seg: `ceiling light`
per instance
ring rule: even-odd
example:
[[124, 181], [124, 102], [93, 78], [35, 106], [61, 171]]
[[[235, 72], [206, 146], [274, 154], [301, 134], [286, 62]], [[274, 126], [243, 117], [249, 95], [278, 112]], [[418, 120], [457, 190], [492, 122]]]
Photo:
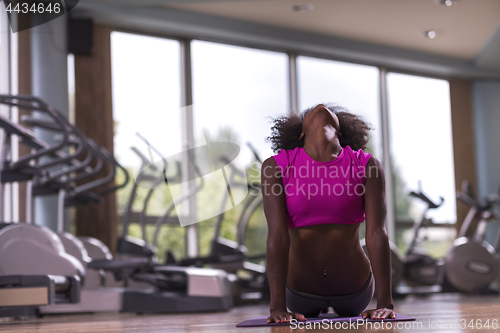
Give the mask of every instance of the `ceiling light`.
[[292, 10], [296, 12], [300, 12], [313, 11], [314, 9], [314, 5], [312, 4], [297, 4], [293, 6], [292, 5]]
[[437, 32], [434, 30], [429, 30], [427, 31], [423, 31], [422, 33], [423, 37], [431, 39], [433, 39], [437, 36]]
[[448, 6], [448, 7], [457, 2], [457, 0], [437, 0], [437, 2], [438, 4]]

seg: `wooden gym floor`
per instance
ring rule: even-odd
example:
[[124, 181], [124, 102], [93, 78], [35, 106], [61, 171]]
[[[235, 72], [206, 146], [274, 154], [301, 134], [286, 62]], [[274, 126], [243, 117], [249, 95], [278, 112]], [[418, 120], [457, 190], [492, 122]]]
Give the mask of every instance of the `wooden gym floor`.
[[[268, 304], [237, 307], [228, 312], [216, 313], [169, 315], [102, 314], [60, 315], [52, 315], [41, 318], [22, 320], [0, 319], [0, 332], [27, 332], [48, 333], [71, 332], [145, 332], [149, 333], [162, 332], [238, 332], [242, 333], [251, 332], [285, 333], [290, 332], [312, 332], [316, 330], [285, 327], [235, 328], [236, 324], [247, 319], [268, 314]], [[460, 332], [477, 330], [477, 324], [480, 319], [483, 324], [489, 319], [490, 329], [483, 327], [482, 331], [499, 332], [500, 328], [495, 329], [490, 325], [495, 318], [500, 326], [500, 296], [467, 296], [456, 294], [442, 294], [422, 298], [409, 297], [404, 300], [395, 300], [396, 311], [415, 317], [417, 322], [406, 322], [407, 327], [400, 329], [376, 328], [343, 329], [339, 331], [366, 332]], [[463, 330], [445, 327], [446, 321], [459, 321], [464, 319], [468, 326]], [[429, 322], [438, 323], [429, 328]], [[372, 303], [370, 307], [376, 304]]]

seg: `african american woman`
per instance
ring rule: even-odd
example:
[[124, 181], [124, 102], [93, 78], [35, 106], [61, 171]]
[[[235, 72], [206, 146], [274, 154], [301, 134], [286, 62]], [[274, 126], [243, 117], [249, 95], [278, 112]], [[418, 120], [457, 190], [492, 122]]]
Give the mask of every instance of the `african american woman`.
[[[331, 307], [340, 316], [359, 316], [376, 319], [395, 318], [391, 287], [391, 273], [390, 250], [385, 224], [386, 210], [384, 173], [381, 162], [366, 151], [370, 127], [363, 119], [338, 106], [320, 104], [303, 112], [300, 116], [294, 115], [275, 118], [269, 139], [276, 154], [263, 162], [261, 173], [264, 209], [268, 224], [267, 261], [271, 298], [269, 322], [288, 322], [293, 319], [305, 321], [307, 317], [316, 317], [326, 308]], [[371, 262], [366, 256], [359, 242], [359, 226], [366, 220], [366, 243]], [[377, 309], [365, 310], [372, 298], [376, 288]]]

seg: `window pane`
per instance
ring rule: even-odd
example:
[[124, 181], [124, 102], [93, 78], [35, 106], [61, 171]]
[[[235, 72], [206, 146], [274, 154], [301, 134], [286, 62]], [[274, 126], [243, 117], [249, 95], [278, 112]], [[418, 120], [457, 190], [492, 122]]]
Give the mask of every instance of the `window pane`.
[[431, 210], [428, 215], [437, 222], [456, 222], [455, 184], [451, 124], [451, 114], [449, 94], [449, 85], [448, 81], [393, 73], [388, 73], [387, 78], [388, 100], [390, 128], [390, 143], [395, 193], [397, 219], [406, 218], [419, 219], [426, 206], [417, 199], [410, 199], [407, 194], [413, 190], [418, 190], [418, 182], [421, 181], [423, 192], [437, 202], [441, 196], [445, 199], [443, 206], [435, 210]]
[[180, 47], [177, 41], [159, 38], [117, 32], [113, 32], [111, 37], [112, 51], [113, 107], [115, 126], [115, 154], [123, 165], [139, 168], [141, 162], [130, 149], [132, 145], [145, 151], [145, 144], [136, 136], [137, 131], [144, 136], [166, 156], [181, 152], [180, 84]]
[[280, 53], [200, 41], [192, 41], [194, 122], [195, 140], [200, 139], [204, 131], [215, 137], [223, 132], [225, 128], [235, 135], [242, 148], [243, 160], [249, 163], [253, 160], [249, 150], [245, 148], [246, 142], [251, 142], [264, 159], [271, 156], [270, 144], [264, 141], [270, 133], [270, 125], [268, 116], [273, 116], [288, 113], [287, 72], [287, 55]]
[[[194, 114], [194, 133], [196, 144], [201, 145], [205, 143], [205, 136], [211, 141], [228, 141], [238, 144], [241, 148], [237, 163], [244, 168], [254, 161], [253, 155], [246, 145], [248, 141], [255, 147], [263, 160], [272, 155], [270, 144], [265, 141], [265, 137], [269, 136], [271, 124], [268, 117], [288, 113], [287, 55], [280, 53], [200, 41], [192, 41], [192, 50]], [[224, 183], [206, 183], [203, 191], [197, 196], [198, 216], [202, 216], [204, 210], [220, 205], [220, 193], [225, 191]], [[214, 218], [200, 223], [200, 254], [207, 254], [213, 234]], [[235, 225], [241, 204], [223, 214], [225, 219], [221, 236], [235, 240]]]
[[[181, 148], [180, 83], [180, 42], [166, 39], [118, 32], [113, 32], [111, 36], [113, 95], [113, 114], [115, 123], [114, 152], [119, 162], [130, 171], [131, 180], [127, 187], [118, 192], [118, 206], [121, 213], [125, 210], [133, 185], [134, 177], [140, 172], [141, 160], [130, 148], [135, 147], [150, 160], [151, 156], [145, 142], [135, 134], [139, 133], [145, 138], [166, 157], [179, 153]], [[149, 202], [147, 214], [155, 216], [164, 214], [167, 205], [171, 200], [170, 191], [160, 185]], [[158, 244], [158, 254], [161, 260], [166, 248], [172, 249], [176, 255], [184, 255], [184, 242], [173, 245], [165, 236], [173, 237], [174, 231], [167, 235], [162, 229]], [[141, 212], [143, 203], [148, 191], [145, 185], [139, 188], [133, 206], [134, 212]], [[129, 235], [142, 238], [140, 227], [136, 224], [129, 227]], [[160, 157], [151, 150], [154, 161], [160, 161]], [[147, 232], [151, 236], [153, 227], [148, 225]], [[178, 232], [185, 232], [180, 228], [175, 228], [176, 238]], [[174, 185], [170, 190], [176, 190]]]
[[299, 87], [299, 107], [302, 110], [320, 103], [333, 103], [345, 107], [351, 112], [359, 115], [372, 124], [375, 130], [371, 132], [371, 139], [368, 146], [370, 151], [380, 159], [382, 159], [382, 151], [380, 121], [379, 104], [379, 91], [378, 87], [379, 73], [378, 69], [374, 67], [301, 56], [297, 58]]

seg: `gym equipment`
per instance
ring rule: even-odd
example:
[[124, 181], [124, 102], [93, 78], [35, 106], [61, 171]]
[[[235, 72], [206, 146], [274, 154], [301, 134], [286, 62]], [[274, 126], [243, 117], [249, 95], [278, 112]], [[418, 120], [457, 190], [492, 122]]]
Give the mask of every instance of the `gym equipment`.
[[404, 260], [404, 276], [405, 282], [409, 287], [424, 286], [433, 286], [441, 284], [444, 272], [444, 260], [436, 260], [423, 251], [415, 249], [421, 228], [434, 222], [426, 217], [429, 210], [440, 208], [444, 201], [444, 197], [440, 197], [440, 203], [435, 203], [424, 194], [419, 183], [419, 188], [418, 192], [411, 191], [409, 195], [419, 199], [424, 202], [427, 206], [419, 221], [414, 223], [412, 230], [413, 236], [409, 245], [406, 250]]
[[15, 317], [40, 316], [38, 306], [59, 304], [64, 303], [77, 303], [79, 300], [78, 288], [73, 287], [79, 283], [77, 277], [69, 277], [50, 275], [0, 275], [0, 317]]
[[[39, 314], [39, 309], [32, 306], [44, 305], [55, 306], [61, 304], [74, 304], [80, 302], [80, 281], [84, 274], [84, 268], [75, 258], [64, 252], [63, 245], [55, 234], [46, 228], [17, 223], [15, 224], [4, 224], [0, 231], [0, 309], [0, 317], [9, 316], [21, 316]], [[15, 303], [6, 301], [9, 299]]]
[[[80, 260], [84, 266], [92, 260], [112, 259], [112, 255], [108, 247], [97, 239], [89, 237], [75, 237], [63, 230], [64, 207], [83, 205], [91, 202], [100, 203], [102, 196], [126, 186], [129, 180], [128, 172], [123, 168], [105, 148], [99, 146], [92, 140], [86, 137], [74, 126], [66, 122], [66, 126], [73, 136], [69, 142], [74, 147], [75, 155], [85, 153], [85, 159], [78, 163], [73, 163], [39, 180], [34, 186], [33, 195], [59, 194], [59, 207], [57, 228], [59, 236], [63, 242], [66, 251]], [[122, 285], [115, 280], [112, 274], [90, 269], [87, 273], [85, 284], [85, 289], [94, 289], [104, 285], [111, 287], [121, 287]], [[60, 133], [61, 127], [52, 122], [23, 115], [21, 121], [26, 125]], [[125, 177], [122, 184], [92, 193], [88, 191], [106, 184], [114, 179], [116, 172], [116, 168], [120, 168]], [[88, 183], [72, 188], [71, 183], [77, 180], [81, 181], [97, 174], [103, 169], [108, 164], [109, 173], [105, 176]], [[75, 176], [67, 177], [68, 173], [81, 172]], [[89, 166], [95, 160], [94, 167]]]
[[[82, 302], [75, 306], [62, 306], [40, 307], [41, 313], [80, 312], [102, 310], [106, 311], [161, 312], [208, 311], [228, 310], [231, 305], [231, 296], [229, 292], [227, 274], [218, 270], [153, 267], [149, 260], [116, 260], [92, 261], [86, 264], [88, 268], [112, 270], [119, 277], [133, 277], [138, 280], [148, 282], [151, 287], [147, 290], [135, 290], [127, 289], [114, 291], [108, 288], [88, 290], [81, 293]], [[75, 198], [84, 195], [94, 199], [108, 191], [108, 188], [97, 194], [88, 191], [102, 184], [105, 179], [112, 179], [115, 174], [74, 187], [68, 186], [67, 182], [83, 179], [95, 171], [87, 172], [75, 157], [81, 152], [77, 147], [72, 154], [67, 154], [62, 151], [67, 144], [73, 144], [77, 146], [85, 146], [84, 140], [78, 140], [77, 130], [73, 128], [63, 119], [56, 118], [56, 124], [37, 122], [37, 125], [62, 131], [62, 135], [53, 147], [47, 147], [41, 142], [37, 151], [28, 156], [32, 159], [24, 157], [19, 160], [32, 168], [28, 170], [37, 175], [37, 190], [51, 192], [57, 190], [60, 195], [60, 203], [69, 200], [75, 203]], [[25, 256], [15, 261], [15, 253], [9, 253], [1, 258], [10, 263], [17, 262], [33, 275], [31, 266], [42, 266], [52, 272], [44, 274], [59, 274], [53, 266], [58, 263], [55, 258], [47, 264], [44, 260], [48, 255], [38, 257], [29, 254], [38, 261], [31, 263], [30, 258]], [[47, 109], [60, 116], [40, 100], [30, 97], [8, 96], [0, 97], [0, 102], [10, 105], [31, 110]], [[59, 257], [66, 258], [79, 268], [78, 272], [83, 279], [85, 272], [80, 262], [75, 258], [65, 253], [60, 239], [52, 233], [53, 242], [59, 251]], [[41, 235], [20, 237], [14, 235], [9, 243], [19, 244], [37, 240], [45, 240]], [[44, 161], [33, 167], [31, 161], [47, 154], [55, 155], [55, 159]], [[45, 168], [61, 164], [65, 165], [66, 169], [56, 175]], [[104, 159], [115, 160], [104, 152], [95, 149], [91, 152]], [[10, 225], [2, 229], [2, 235], [14, 227]], [[19, 175], [18, 170], [4, 169], [14, 175]], [[78, 170], [84, 170], [75, 176], [69, 174]], [[34, 124], [35, 119], [24, 119]], [[87, 149], [92, 149], [92, 145], [87, 144]], [[33, 230], [44, 230], [35, 226]], [[12, 164], [24, 165], [17, 161]], [[21, 99], [25, 104], [17, 103]], [[29, 228], [18, 228], [24, 230]], [[84, 249], [80, 247], [80, 252]]]
[[[149, 182], [146, 187], [149, 191], [144, 201], [139, 220], [144, 239], [139, 241], [134, 241], [138, 246], [144, 248], [134, 251], [135, 255], [147, 258], [151, 257], [150, 253], [155, 251], [160, 227], [169, 219], [176, 219], [171, 215], [174, 205], [168, 207], [165, 214], [159, 217], [155, 224], [155, 230], [152, 242], [146, 249], [145, 244], [148, 244], [145, 234], [145, 218], [148, 203], [152, 193], [159, 183], [158, 180], [163, 181], [168, 161], [162, 154], [143, 137], [139, 133], [138, 135], [146, 144], [150, 150], [158, 154], [162, 160], [162, 163], [157, 163], [151, 166], [149, 160], [135, 148], [131, 149], [141, 158], [143, 166], [141, 168], [142, 172], [137, 177], [137, 183], [131, 194], [128, 204], [128, 208], [124, 217], [123, 240], [127, 232], [128, 222], [130, 221], [132, 201], [135, 195], [135, 190], [140, 186], [139, 181]], [[257, 298], [262, 297], [262, 281], [258, 281], [252, 276], [258, 274], [264, 280], [265, 267], [251, 263], [252, 262], [244, 263], [243, 269], [247, 270], [245, 276], [236, 277], [235, 272], [242, 268], [242, 263], [237, 261], [241, 261], [241, 256], [230, 256], [231, 260], [223, 262], [223, 268], [214, 259], [209, 262], [211, 268], [223, 269], [229, 273], [229, 278], [232, 282], [234, 299], [238, 303], [242, 294], [242, 286], [246, 284], [245, 280], [250, 280], [249, 284], [249, 296], [252, 291]], [[191, 266], [191, 258], [184, 260], [180, 263], [176, 262], [173, 255], [170, 252], [167, 256], [167, 265], [186, 266]], [[236, 249], [235, 242], [224, 240], [224, 244], [230, 249]], [[188, 195], [194, 195], [203, 185], [203, 178], [200, 176], [200, 183], [194, 192]], [[173, 177], [167, 177], [170, 182], [180, 180], [180, 173]], [[195, 174], [201, 175], [201, 170], [194, 164]], [[248, 279], [248, 268], [253, 269], [253, 275]], [[128, 248], [133, 248], [128, 241], [121, 244], [127, 244]], [[199, 268], [204, 264], [197, 263]], [[182, 200], [187, 199], [189, 196], [185, 196]], [[189, 152], [193, 155], [197, 152]], [[163, 163], [163, 175], [161, 165]], [[254, 284], [260, 284], [257, 288]], [[225, 162], [227, 166], [230, 162]], [[177, 170], [181, 170], [178, 165]], [[222, 216], [217, 217], [222, 220]], [[194, 261], [198, 262], [198, 257]], [[229, 264], [232, 268], [227, 268]], [[255, 269], [259, 270], [255, 274]], [[151, 170], [154, 166], [155, 170]], [[235, 253], [231, 251], [231, 255]], [[257, 296], [256, 292], [260, 292]]]
[[[122, 236], [118, 239], [117, 252], [121, 257], [142, 257], [153, 258], [156, 252], [156, 248], [152, 244], [148, 244], [146, 232], [146, 214], [149, 203], [153, 193], [161, 183], [166, 181], [165, 173], [167, 168], [167, 160], [160, 155], [164, 164], [162, 172], [159, 170], [159, 166], [149, 161], [135, 146], [130, 148], [141, 160], [140, 172], [136, 178], [130, 195], [128, 200], [126, 209], [123, 215], [122, 226]], [[143, 203], [143, 208], [140, 214], [139, 222], [141, 226], [141, 230], [143, 239], [139, 239], [128, 235], [130, 225], [133, 213], [132, 206], [135, 199], [139, 187], [143, 187], [150, 188]], [[177, 170], [176, 176], [170, 179], [176, 182], [180, 182], [181, 178], [180, 172], [181, 168], [179, 162], [176, 162]], [[144, 185], [146, 182], [150, 186]]]
[[[167, 208], [166, 213], [158, 218], [156, 225], [156, 229], [151, 245], [147, 240], [145, 230], [145, 215], [152, 192], [161, 182], [165, 182], [166, 164], [163, 165], [163, 171], [150, 163], [143, 155], [139, 153], [143, 163], [141, 174], [137, 177], [138, 181], [148, 180], [154, 182], [143, 205], [141, 220], [144, 240], [139, 241], [127, 236], [127, 231], [130, 221], [132, 201], [139, 184], [136, 183], [129, 201], [123, 227], [124, 231], [119, 248], [122, 253], [134, 256], [111, 260], [100, 260], [91, 262], [88, 266], [114, 273], [117, 280], [132, 280], [142, 282], [150, 285], [150, 289], [125, 289], [123, 296], [123, 303], [122, 312], [149, 313], [167, 313], [213, 311], [228, 310], [232, 305], [232, 298], [228, 274], [222, 270], [202, 268], [178, 267], [158, 265], [156, 257], [156, 244], [160, 227], [170, 215], [175, 206], [195, 193], [202, 187], [198, 186], [193, 187], [174, 200]], [[156, 176], [145, 176], [148, 168], [154, 169]], [[163, 163], [168, 163], [164, 158]]]
[[[428, 205], [421, 219], [413, 225], [413, 238], [406, 251], [406, 257], [404, 261], [404, 274], [406, 286], [400, 286], [396, 289], [397, 295], [418, 294], [424, 295], [429, 293], [446, 292], [487, 293], [496, 293], [489, 286], [496, 274], [497, 269], [493, 258], [494, 248], [483, 240], [487, 222], [496, 218], [496, 213], [493, 209], [494, 204], [499, 203], [499, 195], [493, 194], [483, 204], [474, 199], [469, 183], [465, 180], [462, 185], [462, 191], [457, 193], [457, 198], [466, 203], [471, 207], [456, 238], [444, 259], [435, 259], [429, 256], [424, 252], [415, 250], [415, 245], [418, 239], [419, 230], [423, 227], [434, 224], [431, 220], [426, 217], [428, 210], [440, 207], [444, 201], [443, 197], [438, 204], [429, 199], [422, 191], [409, 193], [412, 196], [418, 198]], [[475, 218], [479, 218], [479, 222], [473, 236], [469, 239], [465, 236], [472, 231], [472, 223]]]
[[[40, 306], [38, 310], [40, 314], [53, 313], [112, 311], [120, 311], [122, 304], [122, 291], [115, 289], [97, 289], [101, 283], [101, 277], [100, 272], [86, 269], [87, 264], [90, 260], [83, 244], [80, 240], [70, 234], [63, 232], [63, 207], [86, 203], [90, 201], [99, 202], [100, 198], [98, 194], [89, 192], [93, 188], [105, 184], [114, 178], [115, 168], [109, 153], [82, 135], [64, 119], [58, 123], [23, 116], [23, 121], [27, 124], [64, 134], [66, 143], [75, 147], [74, 153], [66, 155], [62, 150], [56, 151], [56, 155], [65, 157], [45, 162], [44, 165], [64, 164], [63, 169], [54, 171], [43, 169], [38, 165], [32, 164], [30, 168], [37, 175], [28, 187], [30, 195], [27, 199], [28, 206], [31, 205], [31, 195], [59, 194], [58, 235], [52, 237], [63, 244], [64, 252], [59, 256], [67, 256], [80, 261], [83, 289], [77, 294], [81, 300], [76, 304], [60, 304], [48, 306]], [[81, 180], [97, 173], [104, 166], [104, 159], [107, 159], [111, 167], [111, 172], [102, 178], [74, 187], [69, 184], [75, 180]], [[30, 234], [25, 234], [15, 239], [15, 245], [20, 246], [24, 242], [43, 241], [43, 237], [36, 235], [30, 238]], [[58, 271], [50, 265], [54, 260], [47, 256], [42, 254], [38, 261], [39, 265], [49, 266], [50, 275]], [[99, 194], [105, 194], [124, 185], [124, 184], [111, 188], [100, 190]], [[85, 149], [88, 157], [81, 162], [76, 159]], [[26, 265], [27, 271], [32, 273], [29, 260], [24, 259], [19, 263]], [[92, 169], [88, 166], [92, 160], [93, 156], [97, 158], [96, 166]], [[24, 101], [36, 103], [36, 99], [25, 97]], [[10, 264], [15, 263], [12, 259], [14, 255], [7, 257]], [[12, 100], [16, 100], [17, 96], [5, 99], [15, 104]], [[68, 174], [80, 171], [76, 176], [69, 177]], [[99, 243], [96, 239], [91, 243]], [[125, 179], [129, 179], [127, 173]]]
[[[116, 312], [121, 311], [123, 300], [123, 288], [110, 288], [106, 286], [106, 277], [103, 271], [96, 270], [89, 268], [89, 263], [96, 259], [95, 254], [93, 258], [88, 254], [87, 249], [88, 245], [93, 245], [94, 251], [99, 251], [97, 256], [101, 258], [102, 253], [109, 254], [109, 249], [101, 242], [93, 238], [87, 237], [86, 240], [87, 247], [82, 240], [68, 233], [62, 231], [62, 217], [57, 225], [59, 230], [58, 235], [63, 241], [66, 251], [81, 261], [86, 270], [86, 276], [85, 281], [81, 290], [81, 301], [77, 304], [50, 306], [52, 307], [41, 307], [40, 312], [44, 314], [51, 313], [101, 312]], [[69, 189], [63, 188], [59, 190], [59, 217], [63, 216], [64, 207], [79, 204], [86, 204], [85, 200], [81, 203], [76, 196], [71, 199], [71, 193], [78, 193], [73, 189]], [[108, 183], [111, 177], [108, 175], [95, 182], [94, 187]], [[111, 170], [115, 169], [112, 159], [109, 156], [107, 161], [111, 166]], [[124, 183], [114, 187], [119, 188], [125, 185], [128, 180], [128, 175], [126, 175]], [[115, 172], [113, 170], [110, 174], [114, 177]], [[71, 201], [64, 200], [64, 198], [69, 199]], [[91, 187], [86, 187], [87, 191]]]
[[[457, 194], [457, 198], [470, 206], [470, 209], [461, 227], [457, 238], [453, 243], [452, 247], [446, 256], [446, 277], [452, 286], [462, 292], [477, 293], [493, 293], [489, 286], [497, 274], [497, 264], [494, 257], [495, 251], [492, 245], [488, 244], [484, 239], [485, 234], [488, 222], [496, 220], [498, 215], [493, 209], [494, 205], [500, 202], [500, 197], [496, 194], [492, 194], [482, 203], [475, 199], [472, 193], [471, 187], [468, 181], [464, 180], [462, 184], [462, 191]], [[476, 218], [480, 219], [472, 237], [466, 237], [471, 230], [472, 221]]]
[[103, 260], [90, 262], [89, 267], [113, 272], [118, 280], [125, 279], [132, 279], [150, 284], [151, 289], [128, 289], [124, 290], [122, 312], [147, 313], [174, 313], [185, 312], [218, 311], [228, 310], [232, 305], [232, 297], [230, 291], [230, 284], [227, 273], [221, 270], [213, 269], [164, 266], [156, 265], [147, 258], [129, 258], [125, 259]]
[[[219, 211], [223, 212], [216, 217], [213, 237], [211, 244], [211, 250], [208, 256], [202, 257], [187, 258], [182, 260], [176, 260], [172, 253], [168, 254], [167, 264], [183, 266], [193, 266], [200, 267], [204, 266], [221, 269], [237, 277], [234, 281], [235, 283], [234, 300], [237, 304], [249, 301], [269, 300], [270, 295], [265, 266], [251, 262], [251, 260], [265, 259], [266, 253], [255, 253], [249, 256], [247, 248], [243, 245], [245, 240], [245, 233], [253, 216], [260, 213], [265, 219], [262, 208], [262, 198], [260, 194], [260, 184], [249, 184], [245, 182], [240, 182], [235, 178], [239, 177], [247, 180], [246, 175], [231, 164], [233, 158], [224, 155], [219, 157], [220, 163], [230, 168], [231, 173], [227, 175], [228, 179], [226, 190], [232, 190], [243, 187], [249, 192], [242, 204], [242, 209], [237, 222], [237, 230], [236, 241], [231, 241], [220, 236], [224, 214], [224, 208], [228, 203], [228, 196], [221, 201]], [[260, 159], [256, 151], [252, 151], [258, 162]], [[250, 149], [254, 148], [249, 144]]]
[[[69, 144], [75, 147], [75, 157], [85, 152], [87, 157], [77, 165], [66, 165], [60, 170], [54, 172], [40, 179], [35, 179], [31, 192], [33, 196], [58, 194], [58, 210], [57, 233], [63, 244], [67, 253], [77, 258], [85, 268], [92, 259], [88, 254], [84, 244], [80, 239], [64, 231], [64, 208], [78, 205], [82, 205], [92, 202], [101, 203], [100, 194], [121, 188], [128, 182], [129, 176], [125, 169], [114, 160], [109, 152], [81, 134], [75, 127], [67, 123], [66, 125], [70, 134]], [[30, 126], [60, 133], [62, 129], [55, 123], [26, 116], [21, 117], [23, 123]], [[101, 190], [95, 193], [89, 193], [92, 189], [106, 184], [115, 178], [116, 166], [120, 167], [125, 175], [125, 181], [121, 184], [110, 189]], [[101, 273], [93, 270], [86, 270], [86, 278], [83, 288], [98, 288], [101, 284]], [[70, 185], [76, 180], [82, 180], [98, 173], [107, 162], [110, 172], [105, 176], [89, 183], [74, 187]], [[68, 174], [79, 170], [78, 175], [69, 177]], [[91, 161], [96, 160], [95, 167], [90, 167]], [[94, 243], [99, 241], [93, 239]]]
[[500, 290], [500, 227], [497, 231], [497, 233], [493, 244], [492, 244], [495, 251], [494, 257], [497, 264], [496, 269], [497, 267], [497, 274], [494, 279], [492, 283], [492, 287], [496, 290]]
[[[35, 314], [38, 310], [32, 306], [39, 304], [75, 303], [79, 301], [80, 279], [84, 278], [84, 269], [79, 261], [66, 253], [60, 240], [52, 231], [46, 228], [23, 223], [1, 223], [0, 228], [0, 270], [2, 295], [21, 302], [6, 304], [7, 307], [0, 310], [0, 316], [19, 316]], [[3, 129], [2, 169], [0, 175], [1, 186], [0, 191], [0, 216], [3, 216], [4, 189], [3, 184], [21, 181], [27, 181], [29, 185], [31, 180], [34, 176], [45, 176], [49, 173], [45, 168], [73, 159], [73, 157], [59, 150], [67, 144], [69, 136], [67, 130], [63, 129], [61, 138], [56, 143], [49, 145], [38, 139], [29, 131], [1, 116], [0, 125]], [[0, 103], [7, 105], [41, 112], [49, 116], [58, 124], [64, 125], [64, 119], [55, 111], [40, 100], [25, 96], [14, 96], [0, 95]], [[21, 143], [33, 149], [33, 152], [13, 161], [10, 152], [10, 146], [12, 135], [16, 135]], [[35, 168], [33, 164], [42, 156], [51, 156], [54, 160], [41, 162]], [[31, 203], [28, 199], [27, 206], [28, 223], [31, 216]], [[25, 291], [31, 287], [37, 287], [38, 293], [30, 293]]]
[[[128, 200], [122, 223], [122, 235], [118, 241], [117, 252], [124, 258], [147, 258], [152, 263], [157, 264], [158, 260], [156, 256], [157, 251], [156, 246], [160, 229], [162, 225], [168, 221], [171, 222], [179, 223], [178, 217], [170, 216], [176, 205], [196, 194], [203, 186], [203, 178], [200, 178], [200, 184], [192, 188], [174, 201], [170, 203], [166, 209], [166, 213], [157, 218], [155, 225], [155, 230], [152, 241], [149, 243], [146, 231], [146, 223], [147, 210], [154, 191], [163, 183], [168, 183], [172, 184], [181, 182], [181, 166], [179, 162], [175, 161], [177, 171], [175, 175], [167, 178], [166, 173], [169, 161], [153, 146], [141, 135], [137, 133], [138, 137], [146, 143], [151, 155], [153, 151], [159, 155], [161, 159], [158, 163], [153, 163], [135, 147], [130, 148], [141, 160], [140, 172], [137, 176]], [[139, 223], [141, 228], [142, 240], [128, 235], [129, 229], [133, 213], [132, 207], [139, 187], [149, 189], [142, 205], [142, 209], [139, 215]], [[199, 174], [199, 168], [193, 163], [196, 174]]]
[[[90, 201], [101, 202], [100, 196], [117, 190], [125, 186], [129, 179], [128, 173], [114, 158], [109, 152], [81, 134], [74, 126], [67, 124], [74, 135], [71, 144], [84, 146], [86, 150], [86, 161], [88, 165], [94, 159], [96, 160], [93, 169], [85, 164], [85, 169], [76, 176], [70, 178], [63, 176], [64, 172], [59, 172], [56, 176], [61, 176], [58, 180], [50, 179], [37, 183], [34, 191], [34, 195], [59, 194], [58, 234], [64, 244], [66, 251], [80, 260], [86, 269], [86, 278], [81, 294], [82, 301], [77, 305], [40, 308], [43, 313], [95, 312], [115, 312], [121, 310], [123, 301], [123, 283], [117, 282], [112, 274], [103, 271], [88, 268], [88, 263], [94, 260], [113, 259], [110, 251], [103, 243], [96, 239], [88, 237], [77, 238], [70, 234], [63, 231], [63, 217], [64, 207], [86, 204]], [[49, 130], [60, 132], [60, 128], [54, 124], [25, 116], [22, 119], [23, 123], [36, 127], [40, 127]], [[117, 168], [121, 169], [125, 176], [123, 183], [116, 186], [110, 187], [92, 193], [88, 192], [97, 187], [101, 187], [115, 178]], [[82, 180], [98, 173], [106, 165], [108, 165], [109, 173], [103, 177], [75, 187], [69, 186], [75, 179]], [[75, 171], [76, 166], [66, 166], [63, 171]]]
[[[148, 312], [200, 311], [217, 310], [222, 307], [227, 307], [228, 303], [225, 299], [217, 296], [224, 292], [224, 285], [218, 285], [221, 279], [221, 272], [193, 271], [177, 271], [173, 272], [165, 269], [155, 268], [154, 272], [145, 265], [150, 264], [144, 261], [131, 261], [119, 262], [121, 278], [128, 275], [122, 269], [128, 270], [135, 280], [144, 281], [167, 290], [185, 291], [191, 298], [177, 297], [170, 293], [159, 293], [152, 289], [144, 290], [117, 289], [103, 288], [96, 290], [82, 288], [82, 300], [78, 305], [53, 307], [40, 309], [44, 313], [103, 311]], [[103, 184], [114, 178], [114, 171], [112, 173], [99, 181], [94, 181], [92, 187], [87, 184], [81, 186], [87, 191], [92, 188]], [[99, 157], [107, 158], [109, 163], [119, 164], [110, 156], [106, 156], [106, 151]], [[98, 263], [87, 262], [87, 267], [91, 268], [103, 263]], [[105, 268], [109, 268], [110, 261], [104, 262]], [[71, 192], [81, 193], [77, 187]], [[171, 282], [166, 282], [170, 276], [174, 276]], [[113, 261], [113, 269], [116, 268], [117, 261]], [[142, 269], [142, 272], [130, 272], [137, 269]], [[113, 188], [117, 189], [123, 185]]]

